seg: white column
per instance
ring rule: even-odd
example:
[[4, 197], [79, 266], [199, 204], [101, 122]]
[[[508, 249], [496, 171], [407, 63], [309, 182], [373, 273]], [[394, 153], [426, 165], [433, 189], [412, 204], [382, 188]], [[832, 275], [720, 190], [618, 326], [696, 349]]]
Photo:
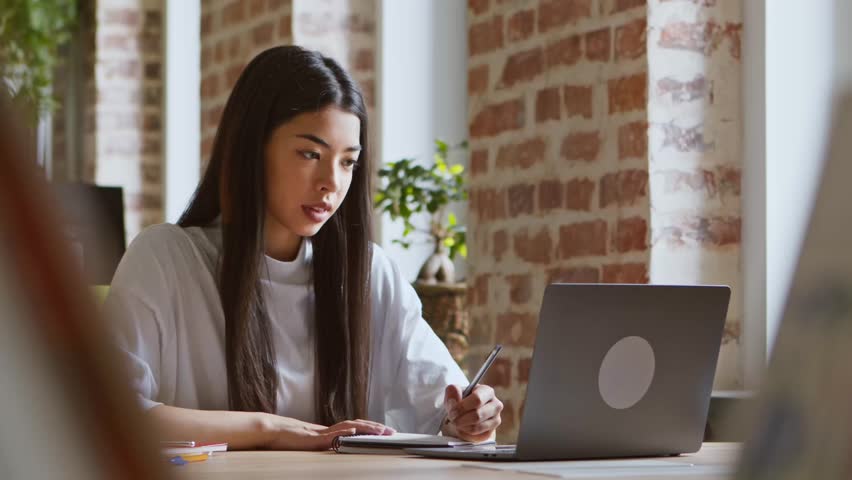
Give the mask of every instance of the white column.
[[188, 203], [198, 183], [200, 174], [200, 0], [166, 0], [165, 55], [165, 84], [164, 107], [165, 116], [164, 153], [165, 216], [167, 222], [176, 222]]

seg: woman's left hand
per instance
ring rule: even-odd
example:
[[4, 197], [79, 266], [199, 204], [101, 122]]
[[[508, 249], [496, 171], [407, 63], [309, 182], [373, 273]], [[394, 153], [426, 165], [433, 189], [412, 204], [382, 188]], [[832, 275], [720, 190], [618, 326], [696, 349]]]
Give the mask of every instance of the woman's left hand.
[[492, 387], [480, 384], [476, 386], [469, 396], [462, 400], [462, 389], [456, 385], [450, 385], [446, 387], [444, 406], [447, 413], [447, 423], [441, 428], [444, 433], [470, 442], [479, 442], [493, 439], [497, 428], [501, 423], [501, 413], [503, 409], [503, 404], [496, 396]]

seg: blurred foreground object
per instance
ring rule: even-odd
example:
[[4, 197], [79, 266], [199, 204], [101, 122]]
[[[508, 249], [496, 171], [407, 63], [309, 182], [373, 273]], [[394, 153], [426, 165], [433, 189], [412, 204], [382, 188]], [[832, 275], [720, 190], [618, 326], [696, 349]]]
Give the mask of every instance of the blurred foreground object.
[[104, 324], [99, 317], [69, 244], [61, 232], [50, 192], [38, 174], [36, 163], [26, 156], [16, 142], [19, 137], [7, 98], [0, 92], [0, 212], [0, 385], [0, 479], [138, 479], [165, 478], [152, 435], [141, 421], [141, 414], [123, 378], [129, 378], [121, 371]]
[[852, 191], [848, 185], [852, 175], [852, 95], [845, 95], [837, 102], [828, 156], [824, 164], [820, 185], [795, 273], [767, 375], [760, 396], [755, 427], [744, 451], [738, 478], [745, 480], [830, 479], [848, 479], [852, 470], [852, 373], [849, 368], [852, 363], [852, 252], [848, 246], [852, 234], [852, 217], [848, 208], [852, 203]]

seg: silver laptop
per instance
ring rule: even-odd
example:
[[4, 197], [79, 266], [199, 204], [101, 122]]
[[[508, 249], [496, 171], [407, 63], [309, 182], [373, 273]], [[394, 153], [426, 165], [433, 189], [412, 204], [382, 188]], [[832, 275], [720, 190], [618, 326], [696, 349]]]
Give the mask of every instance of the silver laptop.
[[408, 453], [431, 457], [515, 461], [579, 459], [674, 455], [698, 451], [702, 443], [713, 382], [731, 290], [725, 286], [678, 286], [599, 284], [551, 284], [545, 290], [523, 414], [516, 446], [493, 445], [467, 447], [406, 449]]

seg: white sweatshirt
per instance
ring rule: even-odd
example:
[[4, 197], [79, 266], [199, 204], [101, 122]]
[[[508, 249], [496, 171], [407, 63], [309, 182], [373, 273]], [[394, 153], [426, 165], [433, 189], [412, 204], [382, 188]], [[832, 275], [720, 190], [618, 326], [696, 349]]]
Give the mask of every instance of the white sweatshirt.
[[[221, 246], [221, 230], [215, 227], [205, 228], [161, 224], [144, 230], [131, 244], [117, 268], [105, 305], [115, 327], [118, 345], [130, 363], [132, 385], [145, 409], [161, 404], [194, 409], [228, 410], [224, 315], [215, 280], [216, 265]], [[444, 390], [447, 384], [467, 385], [466, 378], [441, 342], [421, 316], [421, 304], [412, 286], [405, 281], [396, 265], [374, 244], [371, 274], [372, 310], [372, 346], [368, 392], [368, 417], [403, 432], [436, 433], [441, 418]], [[277, 401], [279, 415], [314, 422], [314, 340], [312, 332], [314, 305], [311, 279], [311, 242], [305, 239], [294, 262], [281, 262], [265, 256], [269, 276], [260, 280], [270, 320], [280, 382]]]

